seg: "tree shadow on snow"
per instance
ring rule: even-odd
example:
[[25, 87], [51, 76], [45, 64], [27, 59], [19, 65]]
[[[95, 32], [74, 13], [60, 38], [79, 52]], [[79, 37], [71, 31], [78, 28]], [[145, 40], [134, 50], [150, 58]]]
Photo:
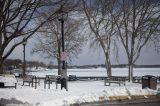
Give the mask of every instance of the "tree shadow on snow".
[[1, 98], [0, 101], [0, 106], [1, 106], [14, 105], [12, 106], [16, 105], [14, 106], [21, 105], [32, 106], [34, 105], [31, 105], [25, 102], [25, 103], [21, 101], [14, 99], [16, 98], [8, 99]]

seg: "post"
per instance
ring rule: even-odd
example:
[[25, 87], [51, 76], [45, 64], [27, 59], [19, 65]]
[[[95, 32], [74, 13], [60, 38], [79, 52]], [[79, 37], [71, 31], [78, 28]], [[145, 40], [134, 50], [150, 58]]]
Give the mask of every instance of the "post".
[[[62, 73], [61, 78], [61, 90], [63, 87], [67, 90], [65, 91], [68, 91], [67, 84], [67, 71], [65, 65], [66, 67], [65, 62], [65, 60], [62, 60], [62, 70], [61, 75]], [[65, 46], [64, 37], [64, 21], [63, 16], [61, 19], [57, 19], [61, 22], [61, 26], [62, 40], [62, 52], [65, 52], [65, 49], [64, 44]]]
[[[64, 48], [64, 19], [62, 18], [60, 19], [61, 23], [61, 27], [62, 37], [62, 51], [63, 53], [65, 49]], [[65, 70], [65, 60], [62, 61], [63, 64], [62, 69]]]
[[24, 61], [23, 66], [23, 78], [25, 76], [26, 68], [26, 67], [25, 54], [25, 44], [23, 44], [23, 63]]
[[25, 77], [26, 73], [25, 75], [26, 71], [26, 64], [25, 53], [26, 49], [25, 51], [26, 47], [26, 44], [27, 42], [24, 38], [23, 47], [23, 77]]

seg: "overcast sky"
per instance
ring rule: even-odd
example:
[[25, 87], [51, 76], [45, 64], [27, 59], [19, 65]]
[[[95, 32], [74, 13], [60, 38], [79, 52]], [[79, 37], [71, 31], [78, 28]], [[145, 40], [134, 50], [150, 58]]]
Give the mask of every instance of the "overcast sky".
[[[85, 45], [81, 54], [79, 54], [78, 58], [73, 60], [72, 63], [72, 65], [85, 65], [100, 64], [104, 64], [104, 56], [102, 51], [96, 50], [90, 50], [88, 45]], [[151, 47], [147, 46], [149, 47], [144, 47], [143, 52], [142, 50], [141, 55], [140, 57], [136, 63], [137, 64], [145, 64], [143, 65], [152, 64], [160, 64], [160, 54], [156, 53], [153, 47]], [[31, 40], [29, 40], [26, 47], [26, 60], [40, 61], [44, 62], [48, 64], [52, 61], [53, 64], [57, 64], [56, 63], [53, 59], [45, 59], [40, 56], [37, 54], [31, 54], [31, 51], [33, 47], [33, 43], [35, 43]], [[112, 64], [123, 64], [127, 63], [127, 61], [125, 53], [123, 49], [121, 47], [120, 49], [119, 62], [117, 62], [115, 57], [112, 54], [111, 59]], [[14, 59], [23, 59], [23, 46], [21, 45], [17, 47], [9, 57], [9, 58]]]

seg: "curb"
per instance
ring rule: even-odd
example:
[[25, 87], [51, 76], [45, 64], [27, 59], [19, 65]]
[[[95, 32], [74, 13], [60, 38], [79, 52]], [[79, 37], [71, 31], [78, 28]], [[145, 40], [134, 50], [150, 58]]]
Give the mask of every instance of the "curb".
[[160, 94], [159, 96], [157, 95], [132, 95], [130, 96], [109, 96], [109, 100], [108, 101], [122, 100], [133, 100], [142, 99], [146, 99], [151, 98], [152, 99], [156, 98], [160, 98]]

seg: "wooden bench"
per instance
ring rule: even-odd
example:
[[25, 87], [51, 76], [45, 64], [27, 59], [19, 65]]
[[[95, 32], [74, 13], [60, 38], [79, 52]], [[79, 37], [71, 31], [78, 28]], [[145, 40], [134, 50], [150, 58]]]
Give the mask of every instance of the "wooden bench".
[[[112, 82], [113, 83], [119, 84], [119, 86], [122, 84], [125, 86], [126, 77], [112, 76], [110, 78], [106, 78], [104, 81], [104, 85], [106, 86], [110, 86]], [[109, 85], [107, 85], [108, 82]]]
[[26, 75], [23, 79], [23, 86], [24, 84], [24, 83], [28, 83], [30, 87], [30, 84], [32, 84], [32, 79], [33, 81], [32, 77], [34, 76], [30, 75]]
[[14, 74], [1, 74], [0, 77], [0, 84], [2, 88], [7, 88], [14, 87], [16, 90], [17, 84], [17, 80]]
[[46, 88], [46, 84], [48, 84], [48, 88], [50, 89], [50, 83], [51, 85], [54, 81], [56, 85], [56, 89], [57, 87], [57, 82], [56, 84], [57, 80], [55, 75], [46, 75], [44, 82], [44, 88]]
[[[24, 83], [28, 83], [28, 86], [30, 86], [30, 84], [33, 88], [34, 86], [35, 83], [35, 90], [37, 88], [37, 84], [41, 85], [40, 84], [40, 78], [39, 80], [36, 76], [30, 75], [26, 75], [23, 79], [23, 86], [24, 84]], [[31, 84], [32, 84], [32, 85], [31, 85]]]

